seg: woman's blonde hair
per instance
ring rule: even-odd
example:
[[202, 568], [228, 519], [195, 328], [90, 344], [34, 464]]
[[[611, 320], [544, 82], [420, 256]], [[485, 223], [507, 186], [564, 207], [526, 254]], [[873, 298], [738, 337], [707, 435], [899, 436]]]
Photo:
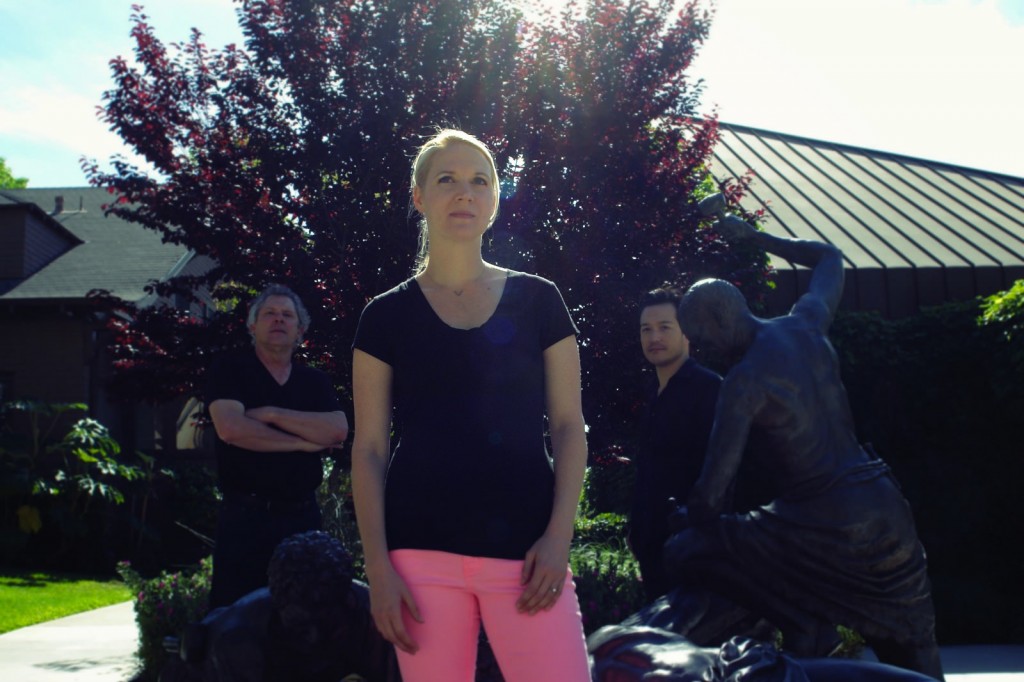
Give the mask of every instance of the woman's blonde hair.
[[[491, 177], [492, 190], [495, 196], [494, 209], [488, 221], [488, 227], [494, 222], [498, 214], [499, 182], [495, 161], [488, 147], [480, 140], [471, 134], [455, 129], [440, 129], [429, 139], [421, 145], [413, 162], [410, 192], [418, 188], [422, 190], [426, 182], [432, 158], [437, 152], [453, 144], [459, 143], [468, 145], [479, 151], [487, 160]], [[417, 255], [414, 266], [414, 272], [418, 274], [424, 270], [427, 264], [429, 248], [428, 228], [425, 217], [421, 216]], [[410, 193], [410, 210], [415, 210], [412, 203], [412, 196]]]

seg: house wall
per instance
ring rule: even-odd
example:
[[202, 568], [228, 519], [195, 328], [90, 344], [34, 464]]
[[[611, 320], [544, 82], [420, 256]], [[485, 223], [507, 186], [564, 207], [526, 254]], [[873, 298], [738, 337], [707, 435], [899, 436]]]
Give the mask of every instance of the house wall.
[[[988, 296], [1010, 288], [1016, 280], [1024, 278], [1024, 266], [1008, 266], [944, 268], [846, 268], [843, 294], [840, 309], [846, 311], [876, 312], [887, 318], [897, 319], [915, 315], [923, 309], [948, 302], [968, 300], [980, 296]], [[773, 276], [775, 287], [766, 297], [766, 308], [759, 313], [769, 316], [776, 316], [788, 313], [795, 301], [809, 289], [811, 269], [792, 267], [784, 261], [774, 264], [778, 268]]]
[[0, 279], [14, 279], [23, 277], [24, 267], [24, 239], [25, 233], [24, 226], [26, 210], [19, 208], [8, 208], [0, 211]]
[[[127, 453], [173, 447], [175, 435], [175, 419], [182, 406], [177, 403], [157, 409], [147, 405], [120, 403], [110, 401], [105, 388], [111, 369], [111, 363], [102, 346], [103, 330], [92, 320], [88, 311], [56, 305], [10, 306], [0, 311], [0, 380], [3, 385], [2, 401], [30, 399], [51, 403], [85, 403], [88, 407], [88, 414], [104, 425]], [[83, 415], [75, 413], [74, 420]]]
[[91, 353], [90, 340], [91, 331], [82, 320], [54, 306], [47, 311], [3, 310], [0, 315], [0, 374], [9, 378], [5, 399], [37, 399], [52, 402], [87, 402], [89, 397], [88, 376], [88, 361]]

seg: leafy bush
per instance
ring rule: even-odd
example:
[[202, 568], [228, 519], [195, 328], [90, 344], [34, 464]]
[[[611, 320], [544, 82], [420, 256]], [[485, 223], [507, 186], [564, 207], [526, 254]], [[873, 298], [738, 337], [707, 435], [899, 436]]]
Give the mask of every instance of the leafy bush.
[[154, 578], [145, 579], [132, 568], [129, 562], [120, 562], [117, 566], [117, 572], [134, 594], [134, 605], [139, 632], [139, 645], [138, 656], [143, 666], [145, 677], [154, 679], [166, 660], [163, 641], [168, 636], [180, 636], [187, 624], [200, 620], [207, 612], [212, 569], [212, 557], [206, 557], [193, 570], [174, 573], [162, 572]]
[[862, 636], [856, 631], [845, 626], [839, 625], [837, 631], [841, 639], [841, 643], [839, 648], [833, 655], [836, 657], [858, 659], [862, 657], [863, 651], [866, 643]]
[[645, 599], [639, 576], [638, 562], [625, 544], [628, 520], [625, 515], [617, 512], [627, 507], [632, 485], [632, 467], [629, 461], [619, 455], [619, 450], [613, 448], [607, 453], [593, 457], [593, 465], [587, 468], [577, 516], [574, 526], [574, 540], [570, 550], [570, 563], [583, 617], [584, 631], [589, 634], [604, 625], [617, 623], [643, 606]]
[[578, 517], [575, 522], [574, 540], [579, 545], [602, 543], [621, 544], [627, 533], [628, 519], [625, 515], [607, 512], [591, 517]]
[[322, 529], [340, 541], [352, 557], [355, 577], [360, 580], [366, 581], [363, 550], [355, 518], [354, 503], [352, 495], [350, 460], [346, 457], [343, 461], [325, 456], [323, 481], [317, 492], [317, 498], [322, 514]]
[[632, 461], [624, 456], [624, 448], [619, 444], [614, 444], [591, 454], [591, 463], [588, 467], [585, 475], [580, 512], [581, 516], [593, 516], [607, 512], [625, 515], [629, 511], [635, 479], [635, 467]]
[[[1006, 351], [1009, 363], [1017, 376], [1024, 374], [1024, 280], [1017, 280], [1010, 289], [992, 295], [984, 299], [981, 304], [981, 313], [978, 319], [980, 326], [994, 328], [1000, 332], [1006, 343]], [[1013, 389], [1021, 390], [1019, 382], [1012, 381], [998, 383], [996, 387], [1006, 393]]]
[[570, 563], [583, 618], [584, 631], [588, 635], [604, 625], [617, 623], [644, 606], [645, 599], [639, 576], [639, 568], [635, 558], [625, 544], [598, 544], [576, 545], [570, 549]]
[[[120, 447], [103, 424], [87, 416], [73, 421], [75, 414], [88, 410], [82, 403], [51, 403], [24, 400], [5, 403], [0, 410], [0, 499], [4, 508], [0, 528], [3, 540], [1, 555], [50, 564], [66, 557], [74, 557], [76, 561], [102, 547], [96, 535], [104, 533], [106, 511], [110, 505], [120, 505], [125, 501], [124, 486], [143, 475], [139, 466], [125, 463]], [[29, 545], [32, 537], [42, 537], [36, 549]]]
[[116, 457], [122, 452], [119, 444], [111, 437], [107, 428], [94, 419], [83, 417], [74, 422], [60, 440], [51, 437], [68, 413], [87, 411], [87, 406], [80, 403], [51, 403], [23, 400], [4, 404], [1, 411], [5, 427], [14, 412], [24, 413], [27, 423], [27, 433], [20, 433], [6, 427], [0, 451], [5, 463], [24, 472], [28, 480], [30, 493], [36, 495], [65, 495], [73, 508], [86, 508], [94, 497], [122, 504], [124, 496], [116, 484], [118, 480], [129, 481], [141, 475], [138, 467], [122, 465]]
[[211, 552], [216, 526], [219, 495], [216, 485], [215, 458], [180, 452], [173, 455], [164, 452], [157, 458], [158, 476], [137, 481], [129, 492], [132, 515], [129, 529], [135, 541], [132, 547], [123, 547], [123, 552], [116, 558], [130, 560], [137, 571], [145, 575], [152, 575], [162, 568], [192, 565]]
[[1024, 520], [1024, 510], [1017, 501], [1024, 468], [1020, 445], [1023, 434], [1020, 417], [1024, 406], [1024, 364], [1014, 362], [1024, 338], [1017, 331], [1021, 316], [1015, 307], [1024, 293], [1024, 284], [989, 298], [943, 304], [906, 318], [891, 320], [872, 313], [839, 313], [829, 333], [839, 355], [843, 380], [848, 392], [860, 441], [872, 443], [878, 454], [890, 464], [914, 512], [918, 533], [927, 551], [939, 640], [949, 643], [1014, 642], [1024, 636], [1018, 615], [1024, 602], [1018, 586], [1022, 563], [1008, 559], [1006, 548], [1015, 546]]
[[1006, 335], [1008, 339], [1024, 332], [1024, 279], [1015, 282], [1011, 288], [984, 298], [982, 305], [982, 313], [978, 321], [983, 324], [998, 324], [1006, 326]]

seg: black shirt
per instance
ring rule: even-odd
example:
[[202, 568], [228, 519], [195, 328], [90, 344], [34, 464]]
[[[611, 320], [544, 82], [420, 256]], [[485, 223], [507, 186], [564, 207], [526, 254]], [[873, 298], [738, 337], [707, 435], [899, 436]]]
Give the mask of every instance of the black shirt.
[[639, 558], [645, 559], [655, 554], [660, 562], [661, 548], [668, 536], [667, 518], [669, 513], [668, 498], [674, 497], [679, 505], [685, 505], [691, 489], [701, 472], [715, 415], [716, 402], [722, 378], [689, 357], [658, 395], [656, 384], [650, 393], [636, 460], [637, 473], [630, 524], [630, 541]]
[[550, 281], [536, 276], [510, 271], [495, 313], [481, 326], [467, 331], [450, 327], [436, 315], [414, 278], [373, 299], [363, 311], [353, 346], [383, 361], [393, 368], [394, 431], [398, 439], [388, 470], [385, 488], [385, 520], [388, 549], [431, 549], [471, 556], [520, 559], [543, 533], [551, 517], [554, 477], [544, 438], [545, 400], [544, 349], [577, 332], [558, 290]]
[[[247, 409], [265, 406], [272, 406], [310, 412], [334, 412], [342, 409], [328, 375], [318, 370], [293, 362], [291, 373], [284, 385], [280, 385], [250, 348], [223, 358], [212, 366], [208, 376], [205, 394], [207, 406], [218, 399], [237, 400]], [[255, 452], [226, 443], [217, 437], [215, 447], [217, 456], [218, 484], [223, 493], [253, 494], [269, 499], [292, 500], [303, 498], [314, 492], [322, 481], [323, 473], [320, 453], [295, 452]]]

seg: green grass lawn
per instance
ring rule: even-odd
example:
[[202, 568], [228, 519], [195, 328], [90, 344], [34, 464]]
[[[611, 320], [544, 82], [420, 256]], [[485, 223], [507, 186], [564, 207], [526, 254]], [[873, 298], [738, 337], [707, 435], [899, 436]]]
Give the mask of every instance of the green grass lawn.
[[22, 627], [129, 600], [132, 596], [127, 586], [117, 578], [106, 579], [76, 575], [25, 571], [27, 572], [0, 572], [0, 634]]

